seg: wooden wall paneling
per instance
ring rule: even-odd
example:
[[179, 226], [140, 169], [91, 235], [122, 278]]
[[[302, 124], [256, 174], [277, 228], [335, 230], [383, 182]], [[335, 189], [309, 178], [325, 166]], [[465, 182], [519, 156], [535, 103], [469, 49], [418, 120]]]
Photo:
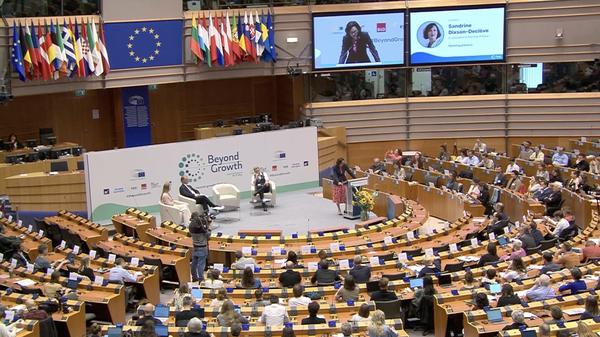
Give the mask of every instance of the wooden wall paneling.
[[158, 85], [155, 90], [149, 91], [150, 107], [150, 114], [152, 129], [152, 140], [154, 144], [166, 143], [171, 142], [175, 142], [182, 139], [180, 132], [181, 117], [185, 108], [185, 91], [189, 87], [194, 87], [192, 82], [187, 84], [180, 83], [164, 85]]

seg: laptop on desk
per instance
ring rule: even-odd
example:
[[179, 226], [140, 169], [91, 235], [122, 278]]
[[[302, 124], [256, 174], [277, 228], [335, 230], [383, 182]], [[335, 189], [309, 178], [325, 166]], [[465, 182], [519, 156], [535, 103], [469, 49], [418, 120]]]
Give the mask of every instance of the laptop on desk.
[[503, 322], [503, 319], [501, 309], [491, 309], [487, 311], [487, 320], [491, 323], [498, 323]]
[[423, 280], [422, 278], [418, 278], [416, 279], [410, 279], [409, 284], [411, 289], [412, 288], [422, 288], [423, 286]]
[[107, 336], [108, 337], [122, 337], [122, 328], [120, 327], [111, 327], [108, 329]]
[[156, 318], [160, 320], [163, 324], [168, 320], [169, 316], [169, 307], [164, 305], [157, 305], [155, 309], [154, 316]]
[[158, 325], [156, 326], [155, 327], [155, 332], [158, 337], [168, 337], [169, 335], [168, 331], [168, 327], [164, 325]]
[[492, 283], [490, 284], [489, 285], [489, 289], [491, 293], [496, 294], [500, 293], [501, 291], [502, 285], [498, 283]]
[[530, 329], [528, 330], [524, 330], [521, 332], [521, 336], [524, 337], [537, 337], [537, 333], [536, 330]]
[[438, 276], [438, 283], [440, 287], [445, 287], [443, 288], [451, 287], [452, 285], [452, 279], [451, 274], [442, 274]]

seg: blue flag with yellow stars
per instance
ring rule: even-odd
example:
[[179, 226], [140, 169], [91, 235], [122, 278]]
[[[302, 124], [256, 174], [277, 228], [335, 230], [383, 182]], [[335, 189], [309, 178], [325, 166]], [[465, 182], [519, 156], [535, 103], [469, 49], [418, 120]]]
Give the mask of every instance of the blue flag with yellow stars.
[[162, 21], [152, 21], [130, 22], [108, 23], [104, 23], [106, 47], [111, 58], [111, 69], [120, 69], [150, 67], [178, 65], [182, 64], [183, 60], [183, 20], [166, 20]]

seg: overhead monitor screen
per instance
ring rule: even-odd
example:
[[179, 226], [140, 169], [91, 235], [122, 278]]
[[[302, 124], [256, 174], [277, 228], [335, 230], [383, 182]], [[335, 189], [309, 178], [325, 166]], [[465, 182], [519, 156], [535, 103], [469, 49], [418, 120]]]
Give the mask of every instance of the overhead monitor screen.
[[491, 62], [500, 62], [505, 60], [505, 7], [481, 7], [479, 8], [419, 10], [410, 12], [410, 33], [409, 37], [410, 45], [410, 64], [415, 65], [447, 64], [456, 63]]
[[327, 70], [345, 68], [355, 68], [400, 66], [404, 64], [404, 11], [384, 12], [328, 13], [313, 14], [313, 70]]

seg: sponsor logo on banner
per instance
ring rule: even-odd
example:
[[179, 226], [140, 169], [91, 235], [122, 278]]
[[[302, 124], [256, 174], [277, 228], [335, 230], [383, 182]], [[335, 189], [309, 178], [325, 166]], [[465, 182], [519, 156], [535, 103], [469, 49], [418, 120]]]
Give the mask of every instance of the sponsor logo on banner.
[[286, 153], [283, 151], [276, 151], [274, 155], [275, 159], [280, 159], [278, 160], [285, 159], [286, 159]]
[[113, 189], [113, 193], [122, 193], [126, 190], [122, 187], [118, 187]]
[[383, 23], [378, 23], [376, 24], [376, 28], [377, 32], [386, 32], [386, 24], [385, 22]]
[[106, 195], [110, 194], [110, 189], [106, 188], [103, 190], [103, 194]]
[[157, 182], [151, 182], [150, 186], [152, 190], [153, 189], [162, 188], [161, 184]]
[[277, 171], [278, 167], [277, 165], [272, 165], [271, 170], [272, 171], [274, 172]]
[[142, 190], [146, 190], [147, 189], [147, 185], [148, 184], [145, 183], [141, 184], [141, 188]]
[[132, 180], [136, 180], [143, 179], [146, 177], [146, 173], [144, 170], [140, 169], [136, 169], [131, 172]]
[[234, 153], [222, 154], [209, 154], [204, 158], [195, 153], [190, 153], [181, 158], [178, 164], [179, 172], [179, 176], [187, 175], [191, 183], [199, 183], [207, 173], [223, 173], [232, 176], [240, 175], [244, 166], [240, 159], [240, 155], [239, 151]]
[[309, 166], [309, 161], [304, 161], [304, 166], [306, 166], [304, 167]]

